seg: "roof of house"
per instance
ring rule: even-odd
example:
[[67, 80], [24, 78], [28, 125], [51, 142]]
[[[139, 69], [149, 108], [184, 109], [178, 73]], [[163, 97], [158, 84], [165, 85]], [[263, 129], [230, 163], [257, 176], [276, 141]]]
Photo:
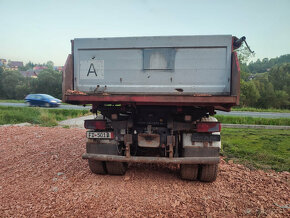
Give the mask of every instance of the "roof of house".
[[29, 70], [25, 71], [20, 71], [21, 74], [25, 77], [37, 77], [39, 72], [40, 71], [34, 70]]
[[11, 61], [8, 65], [11, 67], [23, 67], [23, 62], [17, 61]]
[[35, 66], [34, 68], [33, 66], [33, 70], [41, 70], [49, 68], [46, 66]]

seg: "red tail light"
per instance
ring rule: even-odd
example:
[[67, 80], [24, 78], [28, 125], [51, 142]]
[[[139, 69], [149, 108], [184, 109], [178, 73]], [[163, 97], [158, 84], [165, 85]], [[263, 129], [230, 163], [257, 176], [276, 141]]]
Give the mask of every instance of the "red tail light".
[[201, 123], [197, 123], [197, 132], [220, 132], [221, 130], [221, 124], [218, 122], [199, 122]]
[[84, 127], [87, 129], [95, 129], [102, 130], [106, 129], [106, 120], [85, 120], [84, 123]]

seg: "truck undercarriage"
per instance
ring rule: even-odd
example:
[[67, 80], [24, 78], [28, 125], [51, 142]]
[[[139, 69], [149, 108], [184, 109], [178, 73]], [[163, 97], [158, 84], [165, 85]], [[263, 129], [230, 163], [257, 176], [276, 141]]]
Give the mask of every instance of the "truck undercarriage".
[[122, 105], [103, 104], [93, 106], [92, 112], [96, 114], [97, 119], [89, 120], [85, 120], [85, 126], [88, 130], [87, 135], [88, 140], [83, 158], [88, 160], [91, 171], [95, 173], [102, 174], [108, 173], [115, 175], [123, 175], [126, 171], [129, 162], [162, 163], [171, 163], [180, 164], [180, 172], [181, 178], [192, 180], [200, 179], [202, 181], [210, 182], [216, 180], [219, 159], [220, 141], [220, 123], [214, 118], [209, 116], [214, 114], [212, 108], [201, 107], [175, 106], [138, 106], [130, 104]]

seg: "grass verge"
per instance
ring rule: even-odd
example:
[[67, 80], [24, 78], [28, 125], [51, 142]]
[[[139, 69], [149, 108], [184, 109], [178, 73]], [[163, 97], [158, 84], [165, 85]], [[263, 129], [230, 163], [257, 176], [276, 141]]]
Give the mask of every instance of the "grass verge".
[[279, 130], [257, 129], [236, 129], [224, 128], [221, 133], [222, 139], [222, 154], [228, 158], [233, 159], [237, 162], [244, 164], [251, 168], [268, 169], [272, 169], [278, 171], [290, 171], [290, 130]]
[[283, 113], [290, 113], [290, 110], [288, 109], [278, 109], [272, 108], [266, 109], [260, 108], [244, 107], [234, 107], [233, 106], [232, 111], [243, 111], [258, 112], [268, 112]]
[[253, 117], [235, 116], [229, 116], [219, 115], [215, 115], [219, 122], [227, 124], [243, 124], [262, 125], [275, 125], [286, 126], [290, 126], [290, 118], [267, 118]]
[[24, 103], [25, 101], [24, 100], [20, 100], [8, 99], [0, 99], [0, 103]]
[[14, 124], [26, 122], [34, 124], [38, 124], [42, 126], [55, 126], [59, 123], [57, 122], [64, 120], [90, 114], [89, 110], [82, 110], [60, 109], [52, 109], [36, 108], [20, 107], [0, 106], [0, 125], [7, 124]]

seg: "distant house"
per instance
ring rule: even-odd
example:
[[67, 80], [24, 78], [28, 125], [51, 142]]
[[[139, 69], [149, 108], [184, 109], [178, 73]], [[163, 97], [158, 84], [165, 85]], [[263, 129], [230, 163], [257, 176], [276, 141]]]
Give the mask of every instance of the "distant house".
[[43, 66], [37, 66], [33, 67], [33, 70], [38, 70], [36, 71], [47, 69], [49, 67]]
[[0, 59], [0, 66], [5, 66], [7, 63], [6, 59]]
[[63, 66], [54, 66], [54, 70], [61, 72], [63, 71]]
[[25, 77], [37, 78], [38, 76], [38, 72], [39, 74], [40, 70], [35, 70], [37, 71], [32, 70], [29, 70], [25, 71], [20, 71], [21, 74]]
[[24, 62], [16, 61], [11, 61], [8, 63], [8, 67], [12, 70], [18, 70], [19, 68], [24, 66], [23, 63]]

